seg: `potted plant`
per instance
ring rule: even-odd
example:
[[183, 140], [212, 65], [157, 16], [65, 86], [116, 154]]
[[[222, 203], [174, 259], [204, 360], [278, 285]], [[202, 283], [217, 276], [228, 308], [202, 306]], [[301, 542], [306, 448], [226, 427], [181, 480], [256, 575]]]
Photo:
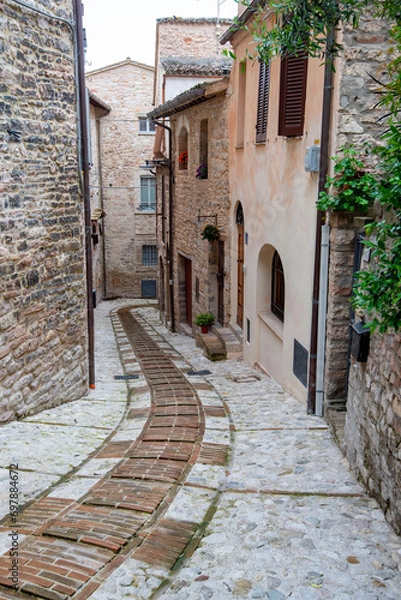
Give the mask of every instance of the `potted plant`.
[[202, 334], [203, 333], [207, 333], [209, 330], [210, 326], [214, 323], [215, 319], [213, 314], [209, 312], [204, 312], [206, 313], [200, 313], [196, 316], [195, 321], [196, 325], [201, 327]]
[[180, 165], [180, 169], [186, 170], [188, 166], [188, 152], [186, 151], [182, 151], [179, 155], [178, 160]]
[[220, 237], [220, 232], [219, 230], [216, 226], [209, 224], [204, 227], [204, 228], [201, 235], [202, 239], [210, 241], [218, 240]]
[[207, 179], [208, 177], [208, 165], [205, 163], [201, 164], [200, 164], [196, 171], [196, 175], [195, 175], [197, 179]]

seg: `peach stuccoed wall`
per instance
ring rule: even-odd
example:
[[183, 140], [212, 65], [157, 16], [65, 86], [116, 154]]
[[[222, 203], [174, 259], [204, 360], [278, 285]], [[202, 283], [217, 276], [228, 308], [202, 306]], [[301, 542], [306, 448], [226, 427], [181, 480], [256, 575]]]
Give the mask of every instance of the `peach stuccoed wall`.
[[[250, 342], [244, 341], [244, 356], [248, 363], [259, 365], [286, 389], [299, 399], [306, 399], [307, 389], [293, 373], [294, 338], [309, 352], [311, 320], [311, 296], [313, 273], [316, 218], [317, 174], [305, 172], [304, 159], [307, 147], [319, 143], [323, 80], [323, 69], [317, 60], [309, 60], [304, 136], [289, 138], [277, 135], [278, 123], [280, 62], [277, 58], [271, 62], [271, 75], [267, 139], [266, 143], [256, 144], [255, 137], [259, 65], [257, 61], [246, 59], [246, 108], [243, 146], [237, 147], [238, 93], [241, 62], [245, 57], [247, 47], [252, 48], [250, 35], [240, 31], [232, 40], [237, 59], [234, 64], [231, 79], [232, 91], [229, 122], [231, 215], [233, 226], [233, 249], [237, 246], [235, 218], [236, 207], [240, 201], [244, 209], [245, 232], [249, 242], [245, 245], [245, 277], [244, 340], [246, 340], [246, 319], [250, 320]], [[270, 312], [270, 267], [275, 248], [282, 259], [285, 276], [285, 319], [283, 324]], [[233, 324], [236, 318], [237, 294], [236, 261], [233, 260], [232, 290]]]

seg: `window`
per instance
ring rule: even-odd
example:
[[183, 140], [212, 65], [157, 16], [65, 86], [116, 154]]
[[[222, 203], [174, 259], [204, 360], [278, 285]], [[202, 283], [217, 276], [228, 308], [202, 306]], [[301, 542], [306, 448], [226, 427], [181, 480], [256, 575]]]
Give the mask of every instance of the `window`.
[[256, 136], [256, 142], [258, 143], [266, 141], [266, 137], [268, 116], [269, 92], [270, 82], [270, 63], [266, 63], [260, 60], [259, 65], [259, 79], [258, 96], [257, 113]]
[[156, 245], [143, 245], [142, 248], [142, 265], [145, 266], [156, 266], [157, 264], [157, 249]]
[[294, 136], [299, 136], [303, 134], [306, 92], [308, 57], [304, 54], [297, 56], [287, 55], [281, 59], [280, 99], [279, 116], [279, 129], [278, 134], [289, 137]]
[[200, 125], [200, 132], [199, 155], [199, 164], [198, 168], [196, 172], [196, 178], [201, 179], [208, 179], [208, 120], [201, 120]]
[[139, 209], [143, 211], [150, 211], [154, 212], [156, 209], [156, 178], [151, 176], [140, 176], [140, 205]]
[[156, 280], [142, 280], [141, 283], [141, 294], [142, 298], [156, 298], [157, 293], [157, 289]]
[[285, 294], [284, 272], [281, 260], [279, 255], [276, 250], [273, 255], [272, 266], [272, 277], [271, 300], [271, 311], [280, 321], [284, 322]]
[[237, 126], [237, 146], [243, 146], [245, 138], [245, 126], [246, 104], [246, 61], [242, 61], [239, 65], [238, 96]]
[[179, 153], [178, 158], [179, 166], [179, 170], [188, 170], [188, 133], [186, 127], [181, 127], [178, 138], [178, 147]]
[[155, 123], [145, 117], [139, 117], [139, 133], [144, 134], [154, 134], [155, 132]]

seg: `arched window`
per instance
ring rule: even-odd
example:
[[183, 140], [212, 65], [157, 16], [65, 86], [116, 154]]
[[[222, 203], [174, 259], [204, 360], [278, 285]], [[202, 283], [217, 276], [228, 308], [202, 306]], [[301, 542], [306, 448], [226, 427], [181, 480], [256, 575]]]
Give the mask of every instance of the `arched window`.
[[188, 136], [187, 129], [183, 126], [180, 130], [178, 138], [178, 145], [179, 155], [178, 153], [179, 170], [188, 170]]
[[275, 251], [273, 257], [272, 263], [271, 284], [271, 311], [280, 321], [284, 322], [285, 298], [285, 287], [283, 266], [279, 255], [277, 251]]

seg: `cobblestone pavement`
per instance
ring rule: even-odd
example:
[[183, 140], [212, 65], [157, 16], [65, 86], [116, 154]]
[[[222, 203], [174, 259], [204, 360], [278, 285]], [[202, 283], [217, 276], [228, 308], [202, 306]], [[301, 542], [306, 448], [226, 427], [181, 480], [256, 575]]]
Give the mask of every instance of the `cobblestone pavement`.
[[[239, 359], [211, 364], [188, 337], [168, 333], [160, 324], [151, 301], [104, 302], [96, 310], [96, 353], [97, 387], [88, 397], [0, 427], [0, 552], [0, 600], [37, 598], [86, 600], [131, 600], [157, 598], [183, 600], [240, 598], [356, 600], [401, 600], [401, 539], [391, 531], [376, 503], [366, 495], [349, 471], [347, 463], [333, 441], [324, 420], [306, 415], [303, 406], [266, 376], [256, 372]], [[17, 462], [21, 511], [17, 526], [9, 516], [9, 465]], [[9, 549], [15, 538], [18, 542], [18, 566], [12, 564]], [[17, 569], [18, 591], [10, 588]]]

